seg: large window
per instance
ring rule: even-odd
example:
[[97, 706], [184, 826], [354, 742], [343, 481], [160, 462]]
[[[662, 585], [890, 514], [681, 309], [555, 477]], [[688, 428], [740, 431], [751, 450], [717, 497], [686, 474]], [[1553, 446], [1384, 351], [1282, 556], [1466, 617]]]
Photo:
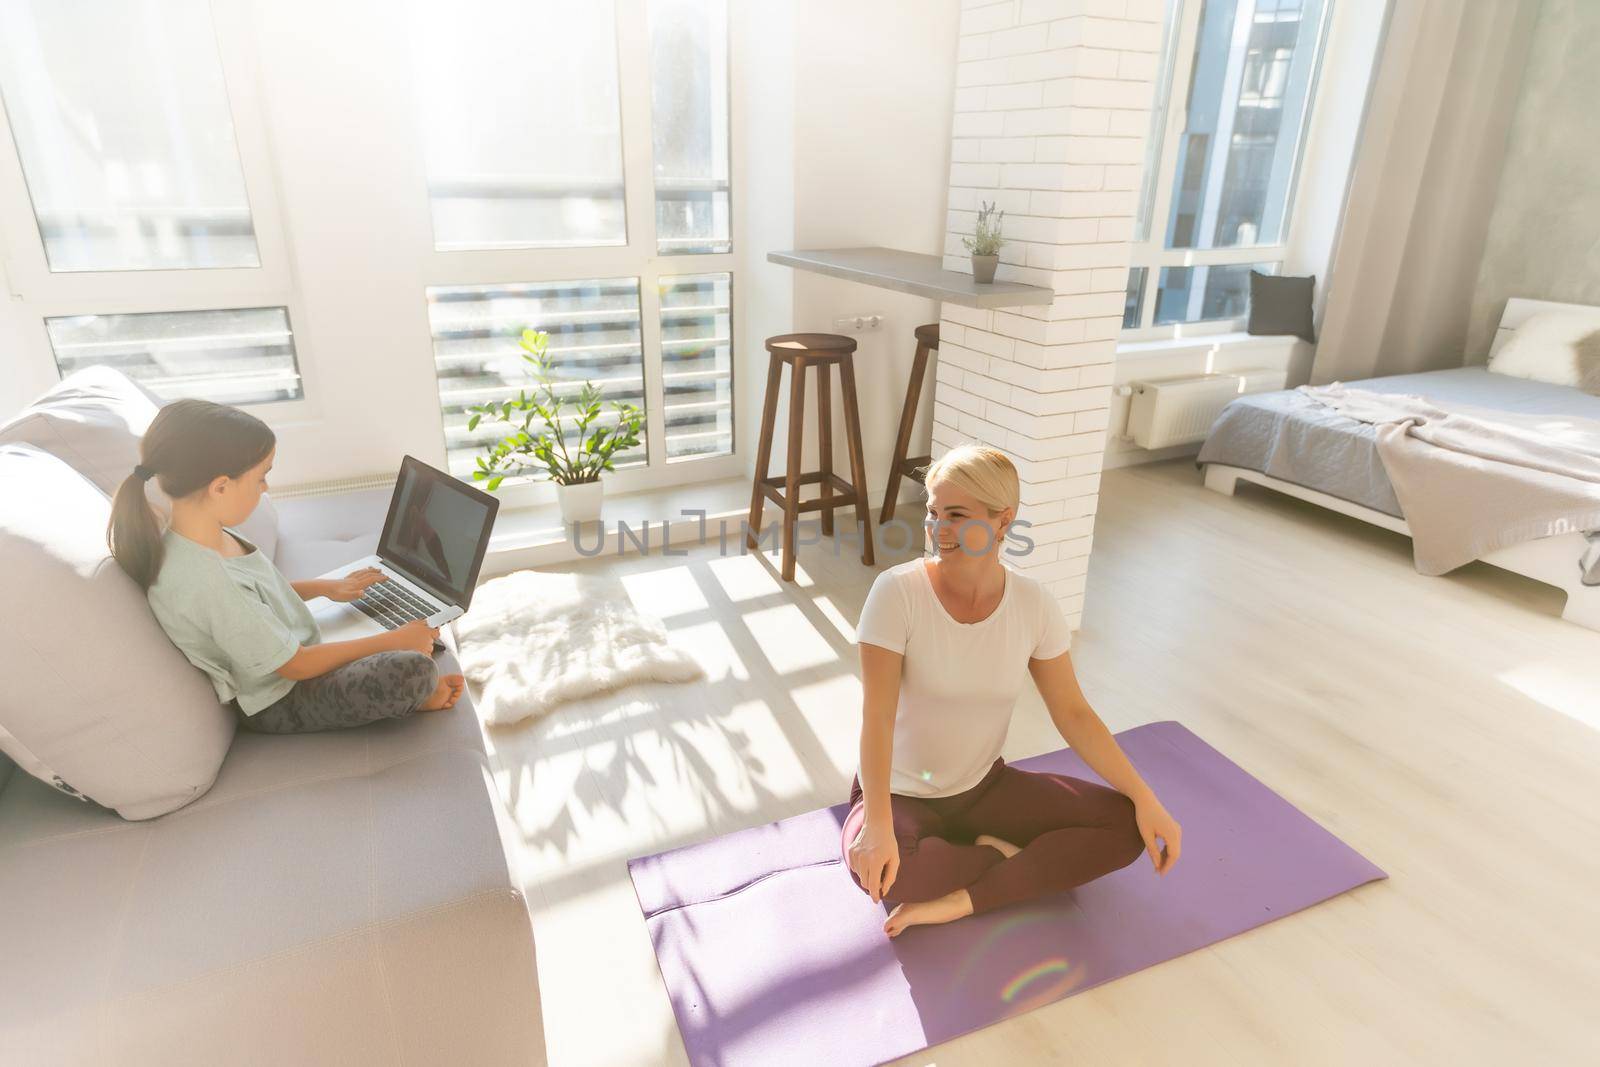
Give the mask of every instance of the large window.
[[662, 254], [730, 251], [730, 215], [727, 14], [725, 0], [653, 0], [651, 7], [651, 55], [657, 243]]
[[[453, 473], [469, 477], [478, 455], [510, 429], [487, 419], [469, 431], [466, 407], [512, 397], [530, 385], [518, 340], [526, 327], [546, 332], [555, 374], [573, 394], [587, 381], [599, 385], [608, 401], [628, 401], [645, 411], [646, 432], [639, 448], [617, 460], [616, 481], [624, 488], [692, 478], [691, 465], [733, 454], [732, 248], [728, 14], [725, 0], [468, 0], [414, 0], [413, 53], [436, 253], [427, 294], [447, 460]], [[533, 491], [543, 472], [505, 483], [514, 494]], [[550, 42], [553, 47], [528, 49], [528, 41]]]
[[[248, 79], [232, 85], [225, 76], [230, 49], [238, 67], [239, 33], [228, 47], [209, 0], [100, 0], [92, 4], [54, 0], [5, 0], [0, 12], [0, 245], [12, 302], [30, 315], [36, 343], [61, 377], [92, 364], [116, 367], [165, 400], [194, 396], [240, 405], [279, 404], [299, 411], [305, 392], [291, 319], [288, 275], [267, 166], [257, 154], [253, 181], [241, 149], [240, 120], [259, 133], [260, 121]], [[7, 373], [16, 375], [25, 351], [9, 351]]]
[[[608, 399], [645, 406], [639, 286], [636, 278], [488, 286], [434, 287], [427, 292], [449, 468], [458, 477], [469, 478], [477, 455], [511, 430], [508, 424], [486, 420], [469, 432], [467, 406], [505, 399], [531, 387], [518, 340], [529, 326], [549, 335], [547, 354], [560, 397], [575, 394], [586, 379], [602, 386]], [[618, 467], [647, 462], [647, 445], [616, 459]], [[607, 413], [601, 421], [615, 421]]]
[[1123, 329], [1154, 336], [1189, 323], [1233, 324], [1245, 314], [1250, 269], [1274, 273], [1284, 260], [1303, 139], [1331, 0], [1170, 0], [1146, 165], [1146, 181], [1138, 210]]
[[[749, 33], [756, 18], [727, 0], [369, 0], [308, 6], [279, 0], [0, 0], [0, 421], [78, 369], [110, 365], [161, 398], [200, 397], [249, 407], [278, 432], [285, 484], [383, 481], [407, 453], [466, 477], [508, 427], [485, 419], [468, 431], [465, 408], [508, 398], [531, 385], [519, 340], [527, 328], [545, 331], [554, 375], [574, 394], [587, 382], [644, 414], [639, 443], [606, 479], [614, 494], [738, 476], [742, 465], [735, 453], [734, 336], [738, 223], [733, 211], [738, 121], [729, 23]], [[500, 486], [507, 507], [544, 503], [555, 495], [541, 471]]]
[[666, 454], [670, 460], [732, 452], [732, 357], [731, 274], [718, 274], [675, 276], [662, 281], [660, 290]]
[[303, 393], [287, 308], [263, 308], [54, 317], [45, 320], [56, 363], [63, 377], [92, 364], [115, 367], [165, 401], [193, 396], [236, 406], [299, 398]]
[[435, 243], [439, 250], [623, 245], [627, 243], [616, 31], [613, 5], [605, 0], [572, 2], [483, 0], [431, 0], [414, 4], [415, 93], [420, 111]]
[[9, 0], [0, 12], [0, 88], [51, 271], [100, 271], [163, 268], [255, 267], [259, 260], [216, 42], [204, 0], [116, 0], [94, 5], [92, 18], [83, 4], [44, 0]]

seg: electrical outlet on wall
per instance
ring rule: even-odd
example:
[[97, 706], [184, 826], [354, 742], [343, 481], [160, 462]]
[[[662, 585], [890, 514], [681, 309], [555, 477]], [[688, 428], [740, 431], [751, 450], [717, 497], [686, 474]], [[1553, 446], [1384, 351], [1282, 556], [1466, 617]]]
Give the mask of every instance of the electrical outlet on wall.
[[834, 321], [835, 329], [841, 332], [858, 332], [881, 329], [885, 318], [882, 313], [870, 312], [861, 313], [836, 317]]

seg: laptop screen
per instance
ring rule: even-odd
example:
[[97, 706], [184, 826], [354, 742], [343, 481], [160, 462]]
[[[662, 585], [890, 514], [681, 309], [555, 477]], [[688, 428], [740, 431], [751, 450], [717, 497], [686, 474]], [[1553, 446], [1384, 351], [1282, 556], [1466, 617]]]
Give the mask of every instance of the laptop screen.
[[467, 608], [480, 568], [500, 501], [408, 455], [403, 461], [378, 549], [379, 557], [441, 598]]

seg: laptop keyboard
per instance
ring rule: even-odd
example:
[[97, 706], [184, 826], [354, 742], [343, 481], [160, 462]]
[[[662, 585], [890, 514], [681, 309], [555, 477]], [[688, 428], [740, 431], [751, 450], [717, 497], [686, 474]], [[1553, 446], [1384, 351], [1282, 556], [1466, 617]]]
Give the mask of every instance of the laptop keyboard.
[[426, 618], [441, 609], [420, 598], [394, 581], [386, 581], [371, 585], [359, 599], [352, 601], [351, 605], [389, 630], [394, 630], [412, 620]]

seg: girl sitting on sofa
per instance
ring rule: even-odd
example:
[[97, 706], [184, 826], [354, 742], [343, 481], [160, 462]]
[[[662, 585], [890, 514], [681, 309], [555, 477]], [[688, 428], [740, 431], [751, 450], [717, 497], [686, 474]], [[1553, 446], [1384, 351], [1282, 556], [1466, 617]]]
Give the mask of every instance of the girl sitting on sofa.
[[[269, 733], [299, 733], [343, 728], [453, 706], [465, 686], [462, 674], [440, 675], [430, 653], [438, 632], [419, 620], [376, 636], [324, 644], [305, 601], [321, 596], [350, 602], [384, 575], [373, 567], [333, 581], [290, 581], [252, 544], [229, 528], [246, 521], [262, 497], [275, 452], [275, 435], [263, 422], [238, 408], [186, 398], [161, 408], [141, 442], [141, 461], [116, 492], [108, 537], [115, 560], [142, 587], [161, 626], [186, 657], [209, 676], [221, 700], [233, 706], [244, 729]], [[145, 482], [153, 477], [172, 501], [171, 525], [164, 533], [145, 495]]]

